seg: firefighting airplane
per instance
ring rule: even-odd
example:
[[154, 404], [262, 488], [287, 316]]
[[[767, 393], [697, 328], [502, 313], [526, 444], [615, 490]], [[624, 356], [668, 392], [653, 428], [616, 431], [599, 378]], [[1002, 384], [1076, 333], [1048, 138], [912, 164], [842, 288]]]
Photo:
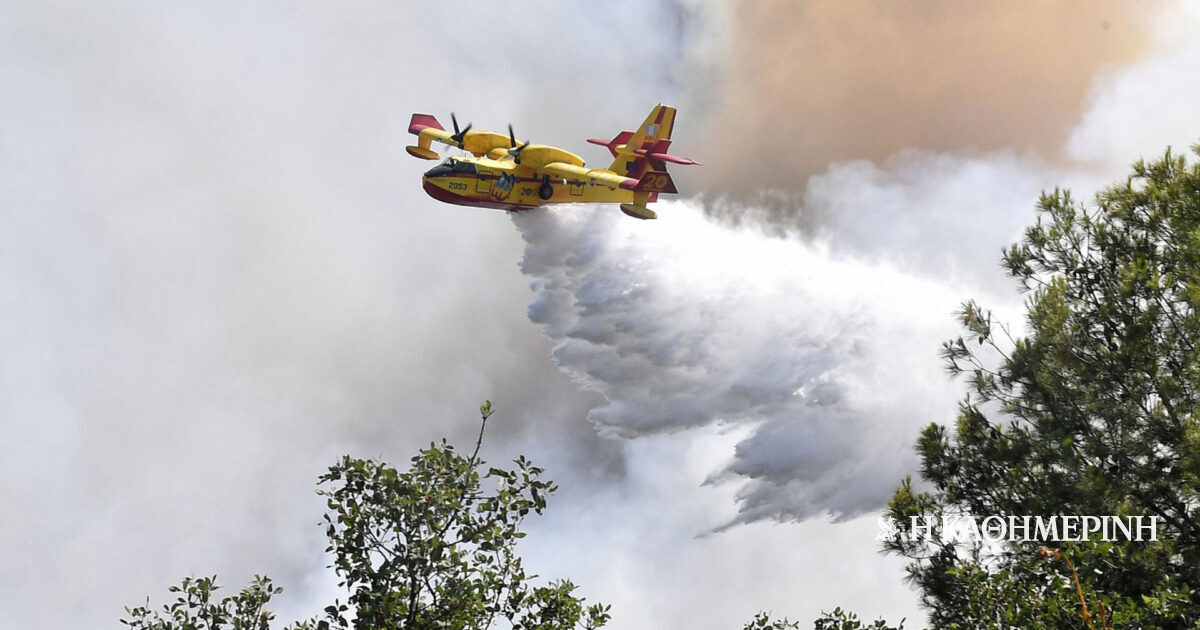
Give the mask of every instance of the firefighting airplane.
[[659, 193], [678, 193], [665, 167], [666, 162], [686, 165], [699, 164], [691, 159], [667, 154], [676, 113], [675, 108], [658, 104], [636, 132], [623, 131], [610, 141], [587, 139], [591, 143], [607, 147], [615, 160], [608, 169], [587, 169], [583, 159], [565, 150], [550, 146], [517, 142], [510, 124], [508, 136], [489, 131], [473, 131], [471, 123], [460, 129], [452, 113], [453, 133], [445, 130], [433, 115], [413, 114], [408, 131], [418, 137], [418, 145], [405, 147], [408, 153], [421, 159], [436, 160], [440, 156], [430, 148], [433, 140], [463, 150], [474, 156], [450, 157], [424, 174], [423, 187], [429, 195], [441, 201], [459, 205], [489, 207], [515, 211], [531, 209], [545, 203], [619, 203], [624, 214], [641, 219], [655, 219], [658, 215], [645, 205], [657, 200]]

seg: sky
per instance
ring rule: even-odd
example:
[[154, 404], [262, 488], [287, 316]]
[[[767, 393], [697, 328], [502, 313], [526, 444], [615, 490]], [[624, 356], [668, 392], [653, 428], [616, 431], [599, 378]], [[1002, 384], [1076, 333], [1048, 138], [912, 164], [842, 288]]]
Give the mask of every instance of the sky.
[[[736, 3], [731, 0], [587, 3], [518, 2], [467, 7], [399, 2], [228, 2], [185, 3], [0, 2], [0, 505], [0, 627], [115, 628], [125, 606], [166, 599], [166, 587], [186, 575], [217, 575], [230, 589], [263, 572], [285, 588], [275, 607], [283, 622], [313, 615], [339, 593], [327, 569], [315, 478], [342, 453], [403, 463], [430, 440], [473, 440], [480, 401], [496, 403], [482, 454], [495, 464], [525, 453], [562, 488], [521, 545], [530, 568], [546, 577], [570, 577], [586, 598], [613, 604], [612, 628], [736, 628], [761, 609], [806, 622], [837, 605], [870, 617], [924, 619], [898, 561], [877, 552], [878, 510], [916, 463], [911, 445], [920, 426], [952, 421], [962, 384], [948, 380], [936, 356], [940, 342], [957, 334], [953, 312], [973, 297], [1019, 329], [1021, 297], [998, 269], [999, 252], [1032, 220], [1038, 192], [1061, 185], [1085, 200], [1139, 159], [1195, 144], [1200, 136], [1200, 5], [1194, 2], [962, 3]], [[582, 141], [632, 128], [660, 101], [680, 108], [672, 150], [704, 164], [672, 171], [684, 195], [657, 204], [658, 222], [636, 222], [609, 206], [553, 208], [520, 215], [442, 205], [420, 191], [421, 164], [403, 152], [411, 113], [432, 113], [562, 146], [603, 167], [607, 153]]]

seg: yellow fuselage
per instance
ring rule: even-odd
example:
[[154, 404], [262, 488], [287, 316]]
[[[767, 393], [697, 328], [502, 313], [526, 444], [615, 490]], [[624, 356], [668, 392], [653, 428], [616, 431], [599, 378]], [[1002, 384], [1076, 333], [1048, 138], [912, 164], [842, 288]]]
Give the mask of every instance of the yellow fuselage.
[[618, 188], [614, 189], [601, 185], [550, 177], [537, 177], [532, 169], [518, 169], [512, 172], [492, 171], [468, 158], [461, 158], [438, 165], [426, 172], [423, 178], [423, 187], [430, 196], [441, 201], [458, 205], [488, 207], [516, 211], [534, 208], [542, 204], [563, 203], [632, 203], [636, 197], [634, 191]]

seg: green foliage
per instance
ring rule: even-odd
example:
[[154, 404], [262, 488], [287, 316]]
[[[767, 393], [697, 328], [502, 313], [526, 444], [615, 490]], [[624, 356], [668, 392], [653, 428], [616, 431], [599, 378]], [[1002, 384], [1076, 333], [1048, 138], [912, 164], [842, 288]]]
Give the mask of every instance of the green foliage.
[[[902, 530], [885, 548], [910, 559], [908, 574], [920, 591], [934, 628], [1200, 628], [1200, 425], [1197, 421], [1200, 323], [1200, 168], [1168, 152], [1162, 160], [1134, 165], [1130, 179], [1098, 195], [1096, 208], [1081, 207], [1063, 190], [1041, 196], [1038, 221], [1003, 256], [1005, 267], [1027, 293], [1027, 337], [1014, 338], [975, 302], [967, 302], [960, 313], [965, 335], [945, 344], [942, 352], [951, 373], [966, 377], [970, 387], [953, 428], [931, 425], [919, 435], [918, 450], [930, 492], [918, 493], [905, 481], [889, 505]], [[1038, 557], [1036, 545], [1017, 543], [994, 548], [905, 540], [909, 516], [945, 514], [1047, 515], [1064, 514], [1156, 516], [1159, 520], [1159, 542], [1068, 543], [1059, 551]]]
[[213, 593], [220, 588], [215, 582], [215, 578], [184, 578], [180, 585], [169, 587], [170, 592], [178, 594], [176, 601], [164, 606], [161, 612], [152, 610], [145, 606], [133, 608], [125, 607], [129, 618], [121, 621], [133, 630], [267, 630], [273, 616], [265, 607], [272, 595], [280, 593], [282, 589], [273, 586], [269, 578], [256, 576], [252, 583], [238, 594], [213, 602]]
[[[487, 420], [493, 412], [490, 401], [481, 406], [481, 431], [473, 453], [466, 458], [444, 441], [421, 450], [404, 472], [381, 462], [345, 457], [320, 478], [318, 493], [326, 499], [328, 511], [324, 517], [334, 569], [349, 594], [347, 603], [335, 602], [318, 618], [293, 625], [298, 630], [485, 629], [499, 626], [520, 630], [593, 630], [609, 620], [608, 606], [588, 605], [574, 594], [576, 586], [566, 579], [535, 587], [514, 547], [525, 535], [520, 526], [528, 514], [540, 514], [555, 486], [541, 478], [542, 470], [520, 456], [512, 469], [490, 468], [481, 475], [478, 454]], [[186, 579], [171, 591], [181, 593], [179, 601], [164, 608], [162, 615], [143, 608], [126, 609], [132, 618], [123, 622], [139, 630], [267, 630], [271, 617], [264, 607], [272, 594], [281, 592], [262, 577], [238, 596], [212, 604], [213, 579]]]
[[879, 619], [866, 625], [853, 613], [844, 611], [840, 608], [836, 608], [830, 613], [824, 613], [814, 623], [814, 630], [903, 630], [904, 620], [902, 619], [898, 626], [888, 626], [884, 620]]
[[759, 612], [753, 617], [751, 621], [745, 624], [743, 630], [798, 630], [799, 624], [786, 618], [780, 619], [772, 619], [768, 613], [764, 612]]
[[[835, 608], [834, 611], [822, 613], [822, 616], [814, 621], [814, 630], [903, 630], [903, 620], [896, 626], [889, 626], [881, 619], [866, 625], [853, 613], [844, 611], [840, 608]], [[751, 621], [745, 624], [743, 630], [799, 630], [800, 624], [787, 618], [773, 619], [767, 612], [758, 612]]]

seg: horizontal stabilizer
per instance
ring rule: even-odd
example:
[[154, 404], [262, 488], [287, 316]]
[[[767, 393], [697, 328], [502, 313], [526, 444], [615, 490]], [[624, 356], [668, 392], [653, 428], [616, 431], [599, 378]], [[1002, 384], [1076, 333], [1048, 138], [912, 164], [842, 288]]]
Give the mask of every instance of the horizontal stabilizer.
[[688, 158], [675, 156], [663, 153], [648, 153], [647, 157], [668, 162], [684, 165], [700, 165], [700, 163]]
[[671, 143], [670, 139], [662, 139], [646, 149], [638, 150], [635, 152], [640, 155], [644, 155], [652, 160], [668, 162], [684, 165], [699, 165], [699, 163], [689, 158], [670, 155], [667, 151]]
[[591, 138], [587, 139], [587, 142], [607, 147], [614, 158], [618, 157], [618, 147], [625, 144], [633, 137], [634, 133], [630, 131], [622, 131], [610, 141], [606, 141], [601, 139]]

